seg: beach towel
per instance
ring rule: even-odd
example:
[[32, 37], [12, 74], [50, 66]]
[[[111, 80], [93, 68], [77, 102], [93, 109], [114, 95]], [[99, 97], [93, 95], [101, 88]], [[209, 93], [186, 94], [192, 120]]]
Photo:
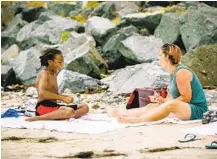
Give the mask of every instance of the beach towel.
[[184, 124], [199, 122], [201, 122], [201, 120], [188, 121], [182, 121], [176, 118], [165, 118], [165, 119], [153, 122], [147, 122], [136, 124], [122, 124], [118, 122], [116, 118], [112, 118], [110, 117], [106, 114], [98, 114], [90, 113], [78, 119], [71, 118], [70, 120], [65, 120], [59, 121], [61, 120], [43, 121], [39, 121], [29, 122], [25, 121], [25, 117], [22, 116], [18, 118], [2, 118], [1, 121], [1, 126], [4, 127], [10, 128], [31, 129], [44, 129], [53, 131], [66, 132], [73, 132], [78, 133], [93, 134], [111, 131], [129, 127], [135, 127], [147, 125], [161, 124], [163, 123]]

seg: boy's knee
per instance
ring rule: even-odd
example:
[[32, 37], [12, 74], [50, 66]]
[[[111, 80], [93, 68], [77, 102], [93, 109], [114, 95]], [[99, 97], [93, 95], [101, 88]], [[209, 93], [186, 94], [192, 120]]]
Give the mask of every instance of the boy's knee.
[[89, 108], [87, 104], [83, 104], [82, 107], [83, 111], [84, 109], [85, 114], [89, 112]]
[[70, 118], [73, 117], [74, 111], [73, 109], [67, 109], [66, 108], [65, 113], [66, 118]]

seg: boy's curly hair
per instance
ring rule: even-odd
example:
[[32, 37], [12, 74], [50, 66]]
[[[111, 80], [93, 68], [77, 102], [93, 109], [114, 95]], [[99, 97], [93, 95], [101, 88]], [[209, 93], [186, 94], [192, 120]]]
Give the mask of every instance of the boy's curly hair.
[[43, 51], [43, 55], [39, 57], [40, 59], [41, 65], [44, 66], [48, 66], [48, 60], [54, 60], [56, 55], [61, 54], [63, 53], [59, 50], [57, 49], [53, 49], [51, 48], [49, 49], [45, 49], [47, 50]]

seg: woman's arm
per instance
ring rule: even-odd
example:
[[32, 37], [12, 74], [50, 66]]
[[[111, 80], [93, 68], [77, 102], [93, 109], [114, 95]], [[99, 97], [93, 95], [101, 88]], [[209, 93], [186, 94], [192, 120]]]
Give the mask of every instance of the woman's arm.
[[192, 81], [192, 72], [188, 71], [190, 70], [185, 69], [181, 69], [177, 71], [176, 76], [176, 81], [178, 89], [180, 93], [180, 95], [176, 100], [182, 101], [188, 103], [190, 103], [192, 96], [191, 79]]

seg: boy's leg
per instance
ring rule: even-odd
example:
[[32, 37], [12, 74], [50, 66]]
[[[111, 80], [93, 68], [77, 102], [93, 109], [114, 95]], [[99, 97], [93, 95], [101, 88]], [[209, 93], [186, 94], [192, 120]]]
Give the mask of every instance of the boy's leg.
[[51, 120], [64, 119], [68, 119], [75, 116], [74, 110], [72, 108], [68, 107], [61, 106], [60, 108], [54, 111], [40, 116], [36, 116], [25, 119], [26, 121], [30, 121], [45, 120]]
[[89, 112], [89, 108], [87, 104], [83, 103], [77, 105], [77, 110], [75, 110], [74, 114], [74, 118], [76, 118], [76, 119], [88, 113]]
[[137, 117], [143, 115], [148, 112], [149, 112], [155, 108], [159, 106], [159, 104], [155, 103], [151, 103], [149, 104], [144, 107], [131, 109], [117, 108], [108, 108], [107, 111], [109, 115], [109, 116], [116, 117], [122, 115], [129, 117]]

